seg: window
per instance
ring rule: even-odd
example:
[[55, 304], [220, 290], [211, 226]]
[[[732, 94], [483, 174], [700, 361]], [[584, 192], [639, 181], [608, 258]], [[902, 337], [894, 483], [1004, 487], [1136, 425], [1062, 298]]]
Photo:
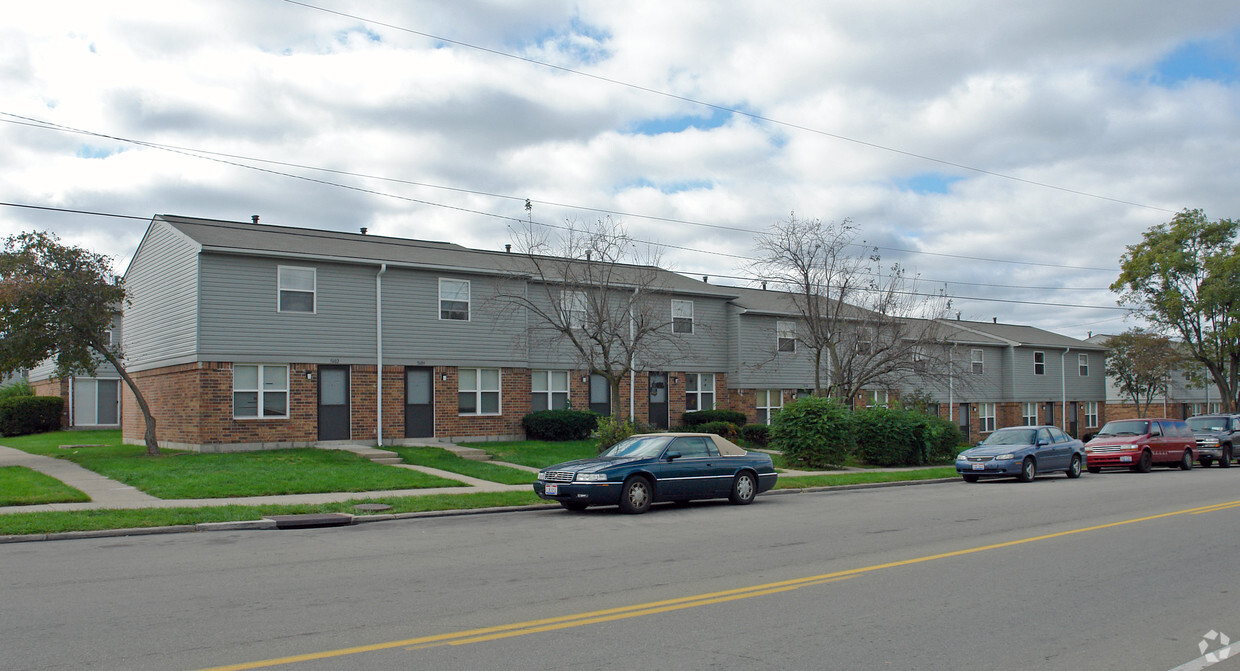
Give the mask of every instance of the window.
[[691, 374], [686, 374], [686, 411], [709, 410], [714, 409], [714, 374]]
[[873, 334], [871, 330], [867, 328], [861, 328], [857, 330], [855, 349], [857, 353], [863, 356], [868, 356], [872, 350], [872, 342]]
[[980, 375], [984, 373], [984, 350], [980, 349], [973, 349], [970, 351], [971, 365], [971, 373]]
[[561, 307], [565, 327], [571, 329], [582, 329], [586, 323], [587, 303], [584, 292], [564, 290], [561, 295]]
[[994, 432], [996, 424], [995, 419], [996, 403], [978, 403], [979, 410], [980, 432]]
[[682, 458], [705, 458], [718, 456], [718, 450], [714, 446], [713, 441], [708, 441], [705, 437], [697, 436], [689, 436], [675, 439], [666, 450], [670, 452], [675, 451], [680, 452]]
[[1098, 425], [1098, 402], [1083, 402], [1086, 428], [1096, 428]]
[[532, 394], [532, 411], [555, 410], [560, 410], [568, 408], [569, 392], [569, 371], [557, 371], [535, 370], [532, 374], [531, 382]]
[[103, 331], [102, 337], [103, 343], [105, 347], [113, 347], [113, 332], [111, 329]]
[[440, 278], [439, 282], [440, 320], [451, 320], [470, 321], [470, 281]]
[[239, 364], [233, 366], [233, 418], [288, 418], [288, 365], [265, 365]]
[[501, 375], [499, 369], [483, 369], [463, 368], [458, 371], [458, 399], [459, 415], [500, 415], [500, 381]]
[[316, 268], [285, 266], [278, 266], [278, 312], [289, 312], [314, 313], [316, 301]]
[[1081, 353], [1083, 354], [1078, 354], [1078, 363], [1079, 375], [1083, 377], [1088, 376], [1089, 359], [1087, 354]]
[[777, 352], [794, 352], [796, 343], [796, 322], [788, 321], [778, 321], [776, 324], [777, 338]]
[[1038, 424], [1038, 416], [1037, 418], [1038, 404], [1035, 402], [1026, 402], [1022, 404], [1022, 425], [1027, 426], [1033, 426]]
[[871, 390], [867, 392], [866, 405], [868, 407], [882, 407], [884, 408], [888, 406], [888, 390]]
[[684, 334], [690, 334], [694, 333], [694, 305], [693, 301], [685, 300], [678, 300], [672, 299], [671, 304], [673, 327], [673, 333]]
[[1033, 353], [1034, 359], [1034, 375], [1045, 375], [1045, 353], [1041, 351], [1036, 351]]
[[757, 423], [769, 425], [775, 416], [779, 413], [782, 408], [782, 395], [780, 390], [775, 389], [755, 390], [755, 400], [757, 412]]
[[76, 377], [71, 380], [72, 388], [72, 425], [77, 426], [119, 425], [119, 379], [100, 379]]
[[926, 369], [928, 356], [925, 351], [925, 348], [921, 346], [913, 346], [911, 353], [911, 359], [913, 371], [916, 373], [923, 373]]

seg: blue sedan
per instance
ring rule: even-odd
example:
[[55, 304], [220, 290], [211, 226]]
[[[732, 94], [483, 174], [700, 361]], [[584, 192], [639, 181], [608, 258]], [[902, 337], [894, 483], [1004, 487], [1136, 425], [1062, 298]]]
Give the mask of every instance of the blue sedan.
[[1031, 482], [1039, 472], [1063, 471], [1069, 479], [1080, 477], [1086, 456], [1083, 443], [1054, 426], [1020, 426], [1003, 428], [994, 432], [977, 446], [959, 454], [956, 461], [956, 469], [966, 482], [976, 482], [982, 477], [1015, 477], [1024, 482]]
[[580, 511], [591, 505], [618, 505], [625, 513], [644, 513], [653, 502], [717, 498], [728, 498], [732, 503], [742, 505], [752, 502], [756, 495], [772, 488], [777, 478], [770, 455], [759, 452], [749, 452], [715, 434], [656, 433], [636, 435], [619, 442], [596, 457], [557, 464], [540, 472], [534, 486], [535, 493], [541, 498], [558, 502], [566, 509]]

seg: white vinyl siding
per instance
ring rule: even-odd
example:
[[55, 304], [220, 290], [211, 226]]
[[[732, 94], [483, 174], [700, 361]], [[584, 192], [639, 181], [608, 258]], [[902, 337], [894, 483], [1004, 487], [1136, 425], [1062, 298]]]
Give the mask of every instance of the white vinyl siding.
[[501, 413], [500, 399], [501, 395], [501, 371], [497, 369], [479, 368], [480, 369], [464, 368], [459, 370], [459, 384], [458, 389], [459, 415], [497, 415]]
[[278, 266], [278, 312], [316, 313], [317, 280], [315, 268], [287, 266]]
[[288, 418], [288, 365], [236, 364], [233, 367], [233, 417], [239, 419]]

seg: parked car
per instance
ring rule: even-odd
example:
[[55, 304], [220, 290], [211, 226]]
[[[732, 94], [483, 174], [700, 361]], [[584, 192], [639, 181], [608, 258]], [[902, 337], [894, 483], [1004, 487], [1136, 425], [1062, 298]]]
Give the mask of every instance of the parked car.
[[1116, 420], [1109, 422], [1086, 444], [1087, 468], [1092, 473], [1097, 473], [1107, 467], [1125, 467], [1137, 472], [1149, 472], [1154, 463], [1189, 470], [1193, 467], [1193, 458], [1196, 441], [1192, 431], [1184, 421], [1161, 418], [1143, 418], [1139, 419]]
[[1083, 443], [1054, 426], [1017, 426], [998, 429], [976, 446], [959, 454], [956, 463], [957, 471], [966, 482], [974, 483], [983, 477], [1015, 477], [1023, 482], [1031, 482], [1039, 472], [1063, 471], [1070, 479], [1080, 477], [1086, 456]]
[[1221, 468], [1230, 468], [1234, 454], [1233, 449], [1237, 436], [1240, 436], [1240, 415], [1226, 414], [1214, 414], [1191, 417], [1185, 422], [1194, 433], [1196, 445], [1196, 455], [1202, 467], [1208, 467], [1216, 461]]
[[777, 478], [770, 454], [748, 451], [715, 434], [656, 433], [635, 435], [620, 442], [595, 457], [558, 464], [539, 472], [533, 489], [540, 498], [556, 501], [569, 510], [582, 510], [591, 505], [618, 505], [625, 513], [643, 513], [656, 501], [687, 501], [695, 499], [728, 498], [732, 503], [743, 505], [752, 502], [756, 495], [773, 488]]

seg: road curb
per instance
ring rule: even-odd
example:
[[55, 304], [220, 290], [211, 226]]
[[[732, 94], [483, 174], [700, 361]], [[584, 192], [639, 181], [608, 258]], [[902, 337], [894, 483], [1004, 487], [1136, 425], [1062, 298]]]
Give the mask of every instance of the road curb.
[[[63, 540], [214, 531], [278, 530], [277, 521], [265, 518], [258, 520], [198, 523], [191, 525], [58, 532], [45, 534], [15, 535], [0, 535], [0, 544]], [[354, 526], [376, 522], [470, 516], [475, 515], [555, 510], [561, 507], [557, 504], [534, 504], [534, 505], [382, 514], [353, 516], [351, 523], [343, 526]], [[812, 493], [826, 493], [957, 482], [959, 478], [938, 478], [934, 479], [885, 482], [770, 490], [759, 496], [775, 496]]]

